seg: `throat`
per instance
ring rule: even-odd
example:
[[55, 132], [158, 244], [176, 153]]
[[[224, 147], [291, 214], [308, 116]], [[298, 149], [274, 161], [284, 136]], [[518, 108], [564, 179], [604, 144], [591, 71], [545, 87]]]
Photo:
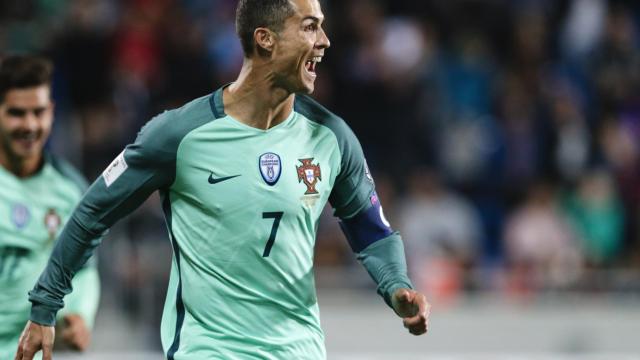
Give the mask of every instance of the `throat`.
[[224, 90], [223, 95], [223, 102], [225, 113], [240, 122], [251, 127], [263, 130], [267, 130], [285, 121], [289, 116], [293, 110], [295, 95], [291, 93], [286, 92], [282, 89], [273, 89], [265, 93], [257, 90], [246, 92], [242, 92], [242, 97], [238, 89], [233, 90], [233, 85]]
[[43, 164], [43, 156], [31, 159], [26, 159], [8, 156], [4, 153], [0, 158], [0, 165], [13, 174], [19, 178], [26, 178], [31, 176], [37, 173], [41, 168]]

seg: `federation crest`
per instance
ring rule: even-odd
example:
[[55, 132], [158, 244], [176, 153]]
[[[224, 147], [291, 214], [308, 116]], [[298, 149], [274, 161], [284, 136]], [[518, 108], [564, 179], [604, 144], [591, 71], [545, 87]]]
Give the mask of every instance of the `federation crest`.
[[307, 190], [304, 195], [318, 194], [318, 191], [316, 189], [317, 182], [322, 180], [321, 171], [319, 164], [312, 164], [313, 158], [309, 158], [305, 159], [299, 159], [303, 166], [296, 166], [298, 177], [299, 182], [303, 182], [307, 186]]
[[262, 177], [267, 184], [271, 186], [275, 185], [280, 178], [282, 166], [281, 165], [281, 160], [280, 156], [274, 153], [268, 152], [269, 153], [262, 154], [259, 158], [259, 167]]

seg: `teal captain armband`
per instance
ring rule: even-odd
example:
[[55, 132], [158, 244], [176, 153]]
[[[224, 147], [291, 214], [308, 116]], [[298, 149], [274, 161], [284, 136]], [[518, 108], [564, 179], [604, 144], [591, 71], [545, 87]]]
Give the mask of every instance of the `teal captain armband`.
[[367, 270], [370, 275], [377, 284], [377, 291], [384, 299], [387, 304], [391, 307], [391, 298], [394, 292], [401, 288], [413, 289], [413, 286], [407, 274], [407, 269], [403, 244], [400, 235], [396, 232], [386, 238], [380, 240], [373, 243], [357, 254], [357, 258]]

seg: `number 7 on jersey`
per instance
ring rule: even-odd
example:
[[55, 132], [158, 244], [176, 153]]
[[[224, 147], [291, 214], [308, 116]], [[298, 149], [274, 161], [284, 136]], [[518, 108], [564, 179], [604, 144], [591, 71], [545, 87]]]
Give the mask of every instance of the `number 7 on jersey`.
[[274, 219], [270, 235], [263, 253], [263, 257], [268, 257], [275, 241], [276, 236], [280, 221], [284, 213], [282, 212], [264, 212], [262, 215], [263, 219]]

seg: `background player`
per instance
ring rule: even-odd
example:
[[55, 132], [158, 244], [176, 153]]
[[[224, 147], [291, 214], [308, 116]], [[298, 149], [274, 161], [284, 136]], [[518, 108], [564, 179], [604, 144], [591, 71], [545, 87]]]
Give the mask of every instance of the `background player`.
[[[54, 240], [71, 213], [86, 188], [86, 184], [80, 175], [68, 164], [43, 150], [52, 126], [54, 106], [50, 96], [52, 66], [49, 61], [31, 56], [10, 56], [0, 62], [0, 189], [0, 305], [0, 359], [12, 359], [25, 320], [29, 317], [30, 305], [25, 296], [44, 267], [54, 245]], [[66, 300], [66, 305], [59, 314], [62, 339], [73, 349], [84, 350], [89, 346], [90, 334], [99, 298], [99, 281], [95, 265], [80, 269], [73, 282], [76, 291]]]
[[167, 359], [223, 358], [288, 359], [321, 359], [326, 358], [314, 286], [312, 269], [315, 228], [325, 202], [330, 201], [341, 221], [353, 250], [378, 284], [378, 291], [401, 318], [411, 333], [418, 335], [426, 332], [429, 306], [423, 295], [414, 291], [407, 276], [402, 242], [385, 219], [359, 143], [345, 123], [304, 94], [314, 91], [315, 69], [330, 43], [322, 28], [324, 17], [317, 0], [240, 1], [237, 12], [237, 28], [246, 56], [236, 83], [159, 116], [144, 127], [135, 143], [119, 155], [92, 186], [62, 234], [48, 266], [30, 296], [33, 314], [21, 340], [17, 359], [29, 359], [44, 346], [46, 359], [50, 356], [54, 316], [63, 295], [71, 290], [67, 279], [89, 257], [101, 234], [140, 204], [155, 190], [160, 190], [174, 250], [174, 260], [162, 328], [162, 340]]

